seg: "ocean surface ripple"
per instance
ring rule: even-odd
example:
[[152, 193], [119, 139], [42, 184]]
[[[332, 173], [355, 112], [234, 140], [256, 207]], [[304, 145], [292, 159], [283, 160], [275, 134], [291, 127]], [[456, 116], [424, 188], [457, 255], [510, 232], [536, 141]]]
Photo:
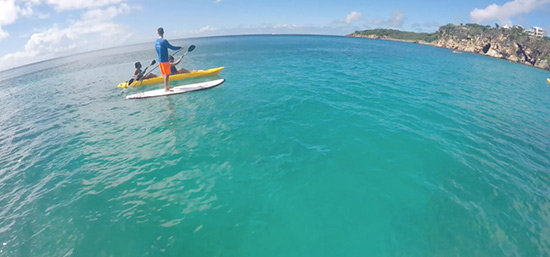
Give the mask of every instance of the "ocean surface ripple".
[[[147, 63], [156, 56], [151, 43], [74, 55], [0, 72], [0, 256], [550, 256], [550, 87], [544, 80], [549, 75], [542, 70], [471, 54], [454, 55], [450, 50], [406, 43], [339, 37], [309, 36], [242, 36], [178, 40], [173, 44], [197, 44], [197, 49], [184, 58], [183, 68], [202, 69], [224, 66], [225, 84], [207, 91], [143, 100], [124, 100], [127, 94], [160, 88], [160, 85], [124, 90], [116, 88], [117, 83], [128, 79], [135, 61]], [[213, 79], [201, 78], [175, 84]]]

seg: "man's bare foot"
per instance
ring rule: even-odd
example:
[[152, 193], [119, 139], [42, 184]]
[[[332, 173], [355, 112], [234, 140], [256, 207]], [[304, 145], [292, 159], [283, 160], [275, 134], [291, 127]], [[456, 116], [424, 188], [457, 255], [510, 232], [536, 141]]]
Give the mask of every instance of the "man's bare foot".
[[171, 87], [167, 87], [169, 88], [165, 88], [165, 92], [172, 92], [173, 91]]

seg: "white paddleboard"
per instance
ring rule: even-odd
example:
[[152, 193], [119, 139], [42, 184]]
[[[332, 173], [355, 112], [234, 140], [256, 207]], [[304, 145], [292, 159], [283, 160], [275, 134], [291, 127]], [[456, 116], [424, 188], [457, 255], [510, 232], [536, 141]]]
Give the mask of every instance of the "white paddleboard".
[[161, 96], [165, 96], [184, 93], [212, 88], [221, 84], [226, 80], [224, 79], [219, 79], [210, 81], [192, 84], [174, 87], [171, 88], [171, 91], [165, 91], [164, 88], [156, 90], [148, 91], [134, 94], [126, 96], [126, 99], [138, 99], [156, 97]]

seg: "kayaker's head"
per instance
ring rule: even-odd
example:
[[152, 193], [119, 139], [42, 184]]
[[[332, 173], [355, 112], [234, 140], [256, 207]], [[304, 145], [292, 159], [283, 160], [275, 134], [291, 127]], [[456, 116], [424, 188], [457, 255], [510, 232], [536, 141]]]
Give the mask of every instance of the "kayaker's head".
[[174, 57], [170, 55], [169, 58], [169, 62], [174, 62]]
[[157, 30], [159, 36], [162, 37], [163, 37], [164, 33], [164, 31], [162, 27], [159, 27]]
[[138, 69], [140, 69], [142, 66], [140, 62], [136, 62], [135, 64], [135, 68]]

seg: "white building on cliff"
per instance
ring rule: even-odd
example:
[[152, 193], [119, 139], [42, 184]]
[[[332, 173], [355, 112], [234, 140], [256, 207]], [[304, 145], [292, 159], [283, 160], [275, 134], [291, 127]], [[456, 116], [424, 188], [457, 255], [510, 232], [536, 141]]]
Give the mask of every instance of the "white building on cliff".
[[546, 37], [547, 33], [547, 31], [542, 28], [538, 27], [533, 27], [532, 29], [534, 36], [539, 37]]
[[537, 37], [546, 37], [547, 33], [548, 32], [544, 29], [539, 27], [532, 27], [532, 29], [527, 31], [528, 34]]

